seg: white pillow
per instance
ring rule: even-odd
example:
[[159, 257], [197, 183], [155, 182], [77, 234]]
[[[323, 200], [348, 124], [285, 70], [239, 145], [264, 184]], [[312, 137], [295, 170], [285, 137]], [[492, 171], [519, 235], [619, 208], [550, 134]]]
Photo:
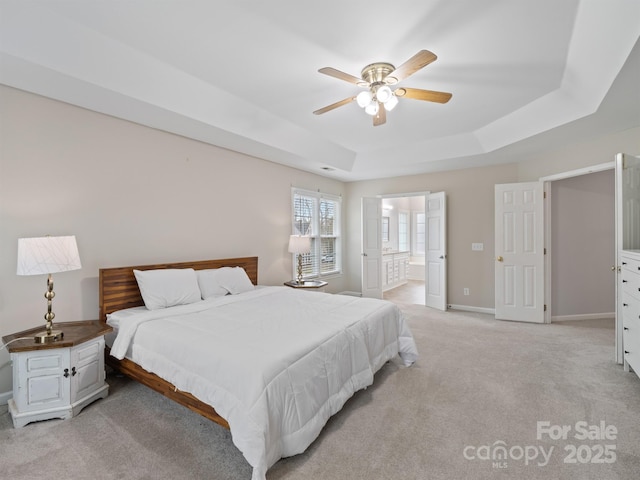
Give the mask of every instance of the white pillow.
[[238, 294], [253, 290], [254, 286], [243, 267], [232, 267], [224, 270], [219, 279], [220, 285], [233, 294]]
[[154, 310], [173, 306], [193, 303], [201, 300], [201, 293], [199, 288], [196, 274], [194, 269], [160, 269], [156, 270], [134, 270], [134, 274], [136, 278], [145, 306], [150, 310]]
[[231, 267], [221, 267], [223, 268], [199, 270], [196, 271], [198, 283], [203, 299], [207, 299], [213, 297], [218, 297], [226, 295], [230, 292], [220, 284], [220, 280], [224, 275], [226, 270], [231, 270]]

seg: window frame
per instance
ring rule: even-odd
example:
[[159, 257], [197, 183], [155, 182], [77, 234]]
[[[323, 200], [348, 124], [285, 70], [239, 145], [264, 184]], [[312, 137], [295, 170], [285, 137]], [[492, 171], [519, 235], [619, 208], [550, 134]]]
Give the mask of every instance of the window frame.
[[[342, 201], [342, 196], [292, 187], [291, 192], [291, 235], [307, 235], [311, 237], [312, 252], [307, 260], [311, 265], [311, 273], [303, 273], [303, 280], [309, 280], [326, 278], [342, 274], [342, 237], [341, 233]], [[308, 230], [304, 232], [300, 232], [301, 225], [296, 225], [296, 197], [302, 197], [314, 200]], [[320, 225], [321, 205], [323, 201], [333, 203], [333, 220], [332, 227], [333, 231], [331, 235], [322, 234]], [[333, 257], [334, 268], [326, 272], [322, 272], [322, 239], [334, 238], [333, 251]], [[292, 254], [292, 264], [293, 278], [297, 277], [297, 261], [296, 254]]]

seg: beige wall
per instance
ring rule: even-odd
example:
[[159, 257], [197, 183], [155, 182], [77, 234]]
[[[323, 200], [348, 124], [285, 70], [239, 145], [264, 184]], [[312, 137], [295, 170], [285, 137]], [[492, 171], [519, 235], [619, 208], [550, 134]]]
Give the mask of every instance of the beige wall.
[[[253, 255], [259, 256], [259, 283], [280, 284], [292, 277], [291, 255], [286, 252], [291, 225], [291, 186], [344, 195], [343, 183], [134, 124], [0, 85], [0, 253], [0, 336], [44, 324], [46, 276], [16, 277], [17, 239], [21, 237], [76, 234], [83, 269], [59, 274], [54, 277], [56, 297], [52, 304], [57, 322], [98, 318], [98, 271], [100, 267]], [[9, 365], [0, 368], [0, 393], [11, 390]], [[330, 291], [345, 290], [341, 277], [330, 280]], [[10, 359], [4, 349], [0, 354], [0, 366]]]

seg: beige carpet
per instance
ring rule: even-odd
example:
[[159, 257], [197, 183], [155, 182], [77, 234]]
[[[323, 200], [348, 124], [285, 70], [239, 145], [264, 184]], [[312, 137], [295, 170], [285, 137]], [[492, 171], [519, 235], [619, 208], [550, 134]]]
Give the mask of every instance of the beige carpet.
[[[497, 321], [483, 314], [441, 313], [415, 305], [404, 306], [422, 358], [409, 369], [391, 361], [377, 374], [375, 385], [356, 394], [329, 422], [318, 439], [304, 454], [279, 461], [268, 473], [268, 480], [377, 479], [637, 479], [640, 471], [640, 379], [613, 362], [614, 329], [612, 320], [585, 321], [535, 325]], [[13, 430], [6, 408], [0, 411], [0, 477], [10, 479], [191, 479], [250, 480], [251, 469], [232, 443], [229, 432], [140, 385], [123, 378], [110, 376], [111, 396], [88, 407], [69, 421], [50, 420]], [[565, 425], [570, 429], [565, 438], [551, 439], [546, 432], [538, 437], [537, 422], [546, 422], [552, 434]], [[596, 436], [602, 421], [608, 429], [608, 439], [576, 438], [585, 429]], [[501, 452], [499, 446], [506, 447], [506, 458], [485, 459]]]

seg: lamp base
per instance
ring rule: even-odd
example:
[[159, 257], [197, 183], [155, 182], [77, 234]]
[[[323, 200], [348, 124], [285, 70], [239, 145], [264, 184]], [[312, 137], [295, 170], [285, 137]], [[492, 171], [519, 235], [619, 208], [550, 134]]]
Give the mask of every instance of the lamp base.
[[46, 343], [50, 343], [61, 340], [64, 335], [62, 331], [58, 330], [51, 330], [50, 334], [45, 331], [37, 333], [34, 337], [35, 343], [42, 344]]

